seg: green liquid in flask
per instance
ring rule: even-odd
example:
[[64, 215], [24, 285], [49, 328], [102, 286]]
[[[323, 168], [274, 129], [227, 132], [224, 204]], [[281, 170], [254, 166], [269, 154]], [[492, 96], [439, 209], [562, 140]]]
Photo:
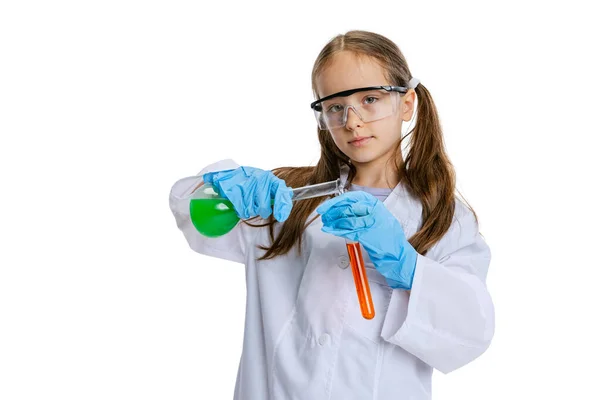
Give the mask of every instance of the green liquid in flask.
[[239, 218], [236, 213], [232, 204], [229, 200], [218, 198], [207, 199], [192, 199], [190, 202], [190, 218], [194, 226], [202, 235], [213, 238], [221, 236], [232, 230], [239, 221]]

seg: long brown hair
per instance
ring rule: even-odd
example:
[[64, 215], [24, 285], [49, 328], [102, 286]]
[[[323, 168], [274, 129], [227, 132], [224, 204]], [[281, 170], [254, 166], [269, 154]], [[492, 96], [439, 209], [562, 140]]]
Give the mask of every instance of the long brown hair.
[[[450, 226], [454, 215], [455, 201], [455, 174], [454, 169], [445, 151], [442, 130], [435, 105], [429, 92], [422, 83], [415, 88], [418, 99], [416, 125], [400, 140], [394, 155], [394, 161], [398, 171], [398, 176], [405, 184], [410, 193], [419, 199], [422, 205], [422, 226], [408, 241], [422, 255], [443, 236]], [[312, 73], [312, 90], [317, 98], [316, 78], [327, 65], [334, 55], [342, 51], [350, 51], [359, 56], [365, 56], [375, 58], [385, 70], [386, 76], [391, 84], [406, 87], [412, 76], [402, 52], [394, 43], [385, 37], [375, 33], [358, 30], [353, 30], [336, 36], [327, 43], [316, 59]], [[340, 176], [341, 168], [344, 164], [349, 168], [347, 184], [351, 183], [357, 171], [347, 157], [337, 147], [328, 131], [317, 128], [321, 151], [320, 158], [316, 166], [298, 167], [281, 167], [273, 170], [274, 174], [285, 181], [291, 188], [334, 180]], [[308, 217], [325, 198], [319, 197], [295, 203], [288, 219], [284, 222], [276, 237], [274, 230], [275, 219], [271, 215], [266, 223], [252, 226], [268, 226], [272, 245], [268, 247], [259, 246], [267, 252], [259, 259], [269, 259], [288, 253], [296, 243], [299, 254], [302, 246], [302, 235], [305, 229], [313, 220], [307, 222]], [[407, 153], [406, 160], [402, 159], [401, 145], [404, 139], [410, 135], [410, 147]]]

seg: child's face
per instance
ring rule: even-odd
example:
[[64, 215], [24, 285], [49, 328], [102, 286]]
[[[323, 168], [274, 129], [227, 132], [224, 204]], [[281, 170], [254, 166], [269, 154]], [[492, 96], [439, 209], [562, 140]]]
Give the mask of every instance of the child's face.
[[[393, 153], [401, 137], [402, 120], [409, 121], [413, 112], [415, 93], [411, 88], [404, 96], [400, 97], [396, 113], [380, 120], [364, 123], [352, 109], [348, 109], [346, 125], [331, 130], [332, 137], [338, 148], [356, 164], [368, 163], [385, 158], [387, 160]], [[318, 76], [316, 82], [319, 98], [345, 90], [372, 86], [391, 85], [385, 77], [384, 71], [378, 63], [372, 59], [364, 57], [360, 59], [350, 52], [344, 51], [335, 55], [328, 67]], [[361, 137], [366, 138], [358, 141], [355, 140]]]

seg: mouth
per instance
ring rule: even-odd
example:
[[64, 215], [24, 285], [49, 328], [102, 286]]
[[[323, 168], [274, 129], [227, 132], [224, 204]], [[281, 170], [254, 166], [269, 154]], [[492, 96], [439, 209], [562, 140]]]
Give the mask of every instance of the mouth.
[[365, 137], [360, 136], [356, 137], [348, 143], [356, 147], [359, 147], [364, 145], [368, 143], [373, 137], [374, 136]]

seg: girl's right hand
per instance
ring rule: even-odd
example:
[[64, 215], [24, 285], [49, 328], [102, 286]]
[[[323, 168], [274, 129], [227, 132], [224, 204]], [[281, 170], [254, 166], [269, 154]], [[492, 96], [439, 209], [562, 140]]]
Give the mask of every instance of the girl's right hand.
[[286, 185], [282, 179], [276, 177], [273, 172], [251, 167], [243, 166], [236, 169], [205, 173], [203, 177], [204, 182], [212, 185], [219, 194], [231, 201], [239, 217], [243, 219], [247, 219], [258, 215], [264, 219], [268, 218], [272, 212], [276, 220], [282, 222], [288, 218], [292, 207], [292, 189]]

